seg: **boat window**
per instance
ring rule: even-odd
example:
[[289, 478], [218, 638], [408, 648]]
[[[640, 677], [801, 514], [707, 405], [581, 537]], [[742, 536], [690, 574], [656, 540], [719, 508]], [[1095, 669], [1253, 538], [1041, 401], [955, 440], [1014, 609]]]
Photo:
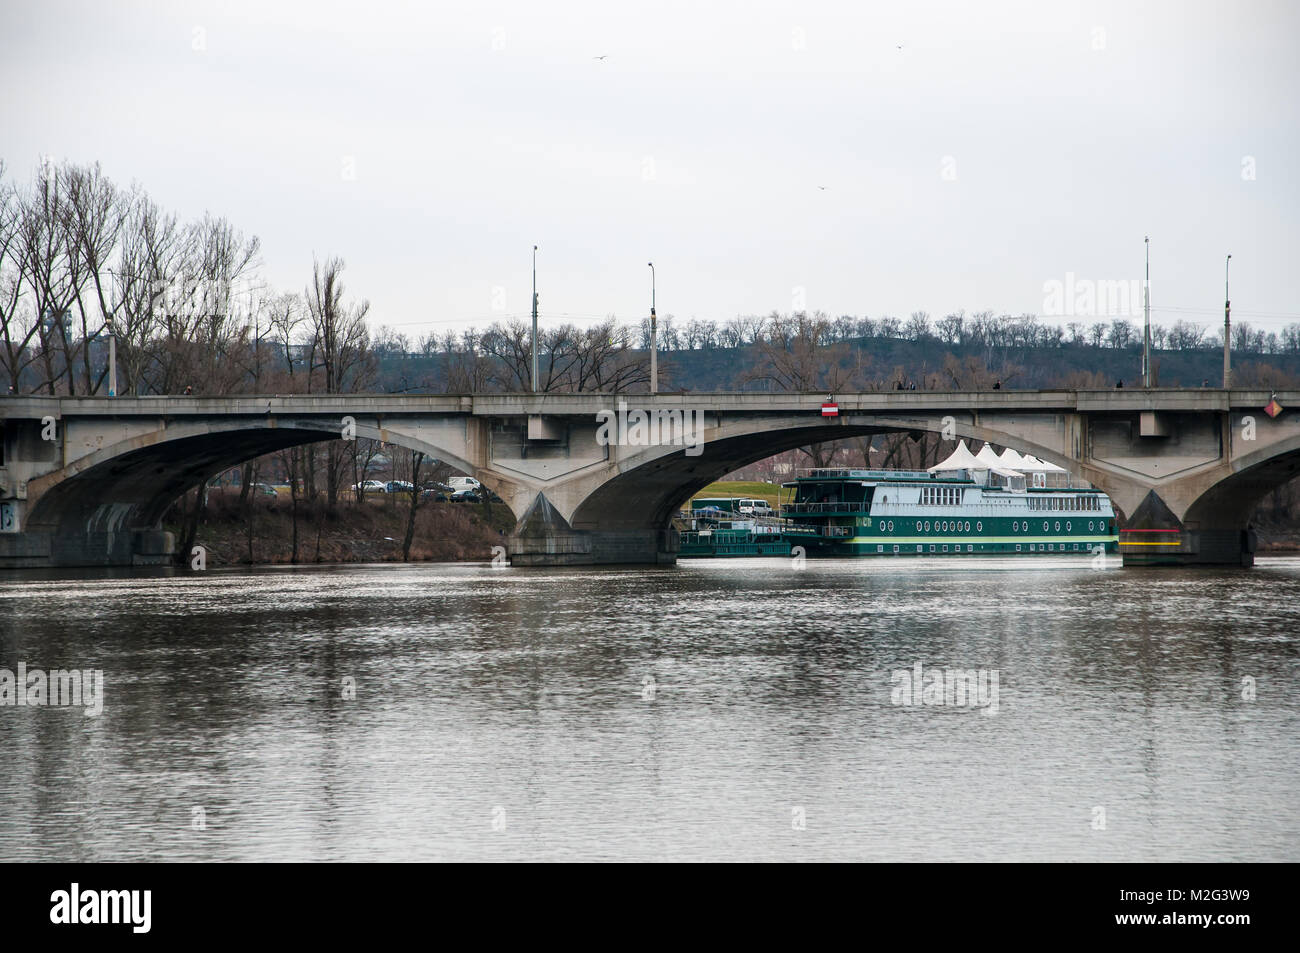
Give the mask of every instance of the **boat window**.
[[1048, 521], [1043, 521], [1043, 531], [1046, 532], [1050, 530], [1050, 525]]

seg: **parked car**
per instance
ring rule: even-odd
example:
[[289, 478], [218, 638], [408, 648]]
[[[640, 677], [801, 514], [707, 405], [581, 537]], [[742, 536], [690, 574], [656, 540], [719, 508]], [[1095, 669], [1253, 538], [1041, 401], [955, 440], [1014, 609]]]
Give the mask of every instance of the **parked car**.
[[385, 492], [385, 484], [377, 480], [368, 480], [358, 484], [353, 484], [351, 488], [353, 492], [359, 491], [363, 493], [374, 492]]
[[250, 485], [250, 490], [253, 494], [263, 496], [278, 497], [278, 493], [274, 487], [268, 484], [259, 482]]
[[384, 492], [389, 493], [408, 493], [414, 489], [414, 485], [409, 482], [396, 480], [390, 481], [384, 485]]
[[422, 485], [422, 491], [421, 498], [425, 500], [432, 500], [436, 502], [443, 502], [448, 499], [452, 491], [450, 487], [440, 482], [435, 481]]
[[739, 501], [739, 511], [741, 514], [754, 516], [771, 516], [775, 515], [775, 511], [766, 500], [758, 499], [743, 499]]
[[453, 477], [448, 482], [451, 492], [451, 500], [457, 502], [476, 502], [480, 499], [481, 483], [473, 477]]

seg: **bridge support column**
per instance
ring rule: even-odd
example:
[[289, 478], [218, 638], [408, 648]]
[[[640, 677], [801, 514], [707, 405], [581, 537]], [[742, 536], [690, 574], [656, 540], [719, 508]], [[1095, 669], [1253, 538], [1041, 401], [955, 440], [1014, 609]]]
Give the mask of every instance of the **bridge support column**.
[[1154, 491], [1150, 491], [1120, 533], [1120, 547], [1124, 567], [1192, 566], [1253, 566], [1257, 543], [1255, 531], [1248, 527], [1205, 527], [1186, 524], [1176, 518], [1165, 503]]
[[550, 566], [616, 564], [638, 565], [675, 563], [679, 537], [675, 529], [636, 528], [597, 530], [574, 530], [543, 495], [539, 494], [506, 542], [512, 566]]
[[0, 535], [0, 568], [59, 568], [113, 566], [118, 567], [167, 566], [174, 562], [176, 550], [174, 533], [153, 529], [115, 531], [69, 534], [37, 531]]

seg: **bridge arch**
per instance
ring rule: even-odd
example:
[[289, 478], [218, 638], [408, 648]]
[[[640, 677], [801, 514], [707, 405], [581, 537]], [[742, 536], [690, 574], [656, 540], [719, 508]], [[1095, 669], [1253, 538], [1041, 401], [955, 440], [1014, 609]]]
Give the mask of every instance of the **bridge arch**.
[[[576, 530], [603, 527], [663, 529], [685, 501], [721, 476], [754, 462], [782, 452], [816, 443], [882, 434], [923, 432], [943, 434], [946, 430], [943, 417], [901, 418], [877, 415], [849, 414], [829, 420], [808, 415], [780, 420], [734, 418], [705, 430], [701, 454], [691, 457], [680, 447], [650, 446], [619, 460], [619, 475], [596, 483], [572, 514], [571, 526]], [[949, 415], [954, 449], [958, 440], [986, 441], [1034, 455], [1063, 467], [1078, 479], [1084, 479], [1083, 465], [1053, 449], [978, 424], [968, 416]]]
[[[214, 475], [263, 455], [303, 445], [341, 439], [340, 427], [314, 419], [267, 418], [201, 422], [182, 421], [99, 448], [64, 467], [29, 482], [26, 531], [50, 533], [67, 540], [106, 537], [103, 544], [111, 550], [130, 544], [129, 534], [156, 530], [168, 508], [187, 491], [202, 485]], [[478, 468], [448, 448], [366, 418], [355, 418], [355, 435], [422, 452], [472, 475]]]
[[1183, 523], [1209, 529], [1230, 528], [1234, 529], [1247, 526], [1258, 505], [1269, 492], [1300, 476], [1300, 434], [1296, 434], [1236, 459], [1232, 474], [1224, 477], [1217, 470], [1207, 481], [1201, 492], [1183, 514]]

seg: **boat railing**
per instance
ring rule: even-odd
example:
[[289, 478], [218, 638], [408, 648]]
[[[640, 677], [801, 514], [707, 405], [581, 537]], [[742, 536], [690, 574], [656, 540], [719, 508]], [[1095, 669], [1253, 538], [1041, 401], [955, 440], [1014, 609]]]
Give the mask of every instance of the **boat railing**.
[[837, 502], [795, 503], [785, 504], [782, 508], [783, 514], [799, 514], [840, 512], [861, 513], [869, 512], [869, 502], [850, 502]]

